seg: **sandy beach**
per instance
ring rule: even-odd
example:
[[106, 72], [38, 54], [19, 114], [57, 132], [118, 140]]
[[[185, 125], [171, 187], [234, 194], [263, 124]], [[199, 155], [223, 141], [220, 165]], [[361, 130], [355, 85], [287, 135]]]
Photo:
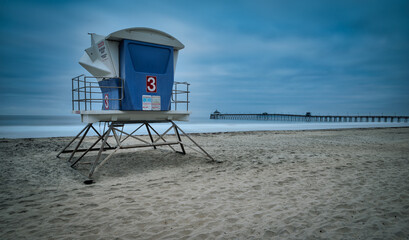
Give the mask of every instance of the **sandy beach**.
[[409, 239], [409, 128], [384, 128], [380, 129], [363, 129], [300, 131], [245, 132], [208, 134], [192, 134], [193, 138], [221, 163], [211, 163], [201, 155], [188, 149], [186, 155], [174, 153], [169, 148], [128, 150], [118, 153], [95, 174], [95, 184], [84, 185], [85, 177], [70, 167], [66, 161], [67, 156], [56, 158], [57, 153], [69, 142], [70, 138], [0, 139], [0, 239], [336, 239]]

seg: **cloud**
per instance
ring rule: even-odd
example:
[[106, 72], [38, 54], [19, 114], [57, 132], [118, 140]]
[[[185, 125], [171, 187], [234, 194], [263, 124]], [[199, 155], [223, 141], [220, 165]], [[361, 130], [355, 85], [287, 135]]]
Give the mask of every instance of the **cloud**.
[[204, 116], [217, 108], [226, 112], [245, 111], [260, 112], [289, 111], [354, 112], [396, 112], [409, 115], [409, 84], [407, 80], [409, 76], [409, 18], [409, 4], [405, 1], [342, 1], [334, 2], [320, 1], [298, 2], [278, 1], [236, 1], [234, 5], [227, 1], [194, 2], [177, 0], [172, 2], [160, 1], [102, 1], [94, 2], [72, 1], [10, 1], [3, 3], [0, 13], [0, 60], [0, 90], [2, 101], [7, 101], [14, 106], [1, 109], [7, 114], [26, 107], [25, 101], [37, 101], [43, 103], [34, 108], [33, 112], [64, 112], [61, 107], [70, 107], [71, 77], [86, 72], [77, 63], [85, 48], [89, 46], [88, 31], [104, 35], [123, 28], [139, 26], [155, 28], [167, 32], [179, 39], [187, 47], [180, 52], [175, 80], [190, 82], [192, 91], [192, 110]]

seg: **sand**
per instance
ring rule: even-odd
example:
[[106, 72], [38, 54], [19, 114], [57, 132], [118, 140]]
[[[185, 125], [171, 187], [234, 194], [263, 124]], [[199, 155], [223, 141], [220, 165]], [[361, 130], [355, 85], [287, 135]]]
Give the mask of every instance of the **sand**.
[[77, 170], [70, 168], [64, 160], [54, 157], [70, 139], [66, 138], [22, 139], [0, 139], [0, 239], [409, 239], [409, 128], [386, 128], [315, 131], [248, 132], [193, 135], [194, 139], [222, 163], [211, 163], [196, 152], [190, 151], [185, 155], [174, 153], [167, 148], [131, 150], [117, 154], [95, 174], [95, 183], [91, 185], [82, 184], [85, 179]]

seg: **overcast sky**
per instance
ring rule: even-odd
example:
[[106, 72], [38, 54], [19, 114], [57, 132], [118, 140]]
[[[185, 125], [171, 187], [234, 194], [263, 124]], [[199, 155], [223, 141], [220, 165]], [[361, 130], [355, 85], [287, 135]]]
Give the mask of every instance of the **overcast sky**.
[[386, 114], [409, 115], [409, 1], [404, 0], [338, 1], [273, 1], [250, 0], [246, 1], [153, 1], [103, 1], [41, 1], [1, 0], [0, 5], [0, 94], [1, 114], [71, 114], [71, 77], [87, 72], [77, 63], [85, 49], [90, 46], [89, 32], [105, 35], [124, 28], [135, 27], [150, 27], [169, 33], [182, 42], [186, 47], [180, 52], [175, 77], [176, 81], [187, 81], [191, 83], [191, 109], [196, 116], [207, 116], [216, 109], [225, 113], [300, 113], [311, 112], [315, 114]]

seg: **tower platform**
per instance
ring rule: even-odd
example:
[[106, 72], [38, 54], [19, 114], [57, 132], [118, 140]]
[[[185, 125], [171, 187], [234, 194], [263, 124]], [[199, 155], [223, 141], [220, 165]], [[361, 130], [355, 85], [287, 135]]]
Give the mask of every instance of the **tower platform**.
[[166, 122], [170, 120], [175, 121], [189, 121], [190, 111], [131, 111], [109, 110], [84, 110], [82, 111], [73, 111], [73, 113], [81, 115], [81, 121], [85, 123], [108, 122], [136, 123], [145, 121], [154, 122]]

